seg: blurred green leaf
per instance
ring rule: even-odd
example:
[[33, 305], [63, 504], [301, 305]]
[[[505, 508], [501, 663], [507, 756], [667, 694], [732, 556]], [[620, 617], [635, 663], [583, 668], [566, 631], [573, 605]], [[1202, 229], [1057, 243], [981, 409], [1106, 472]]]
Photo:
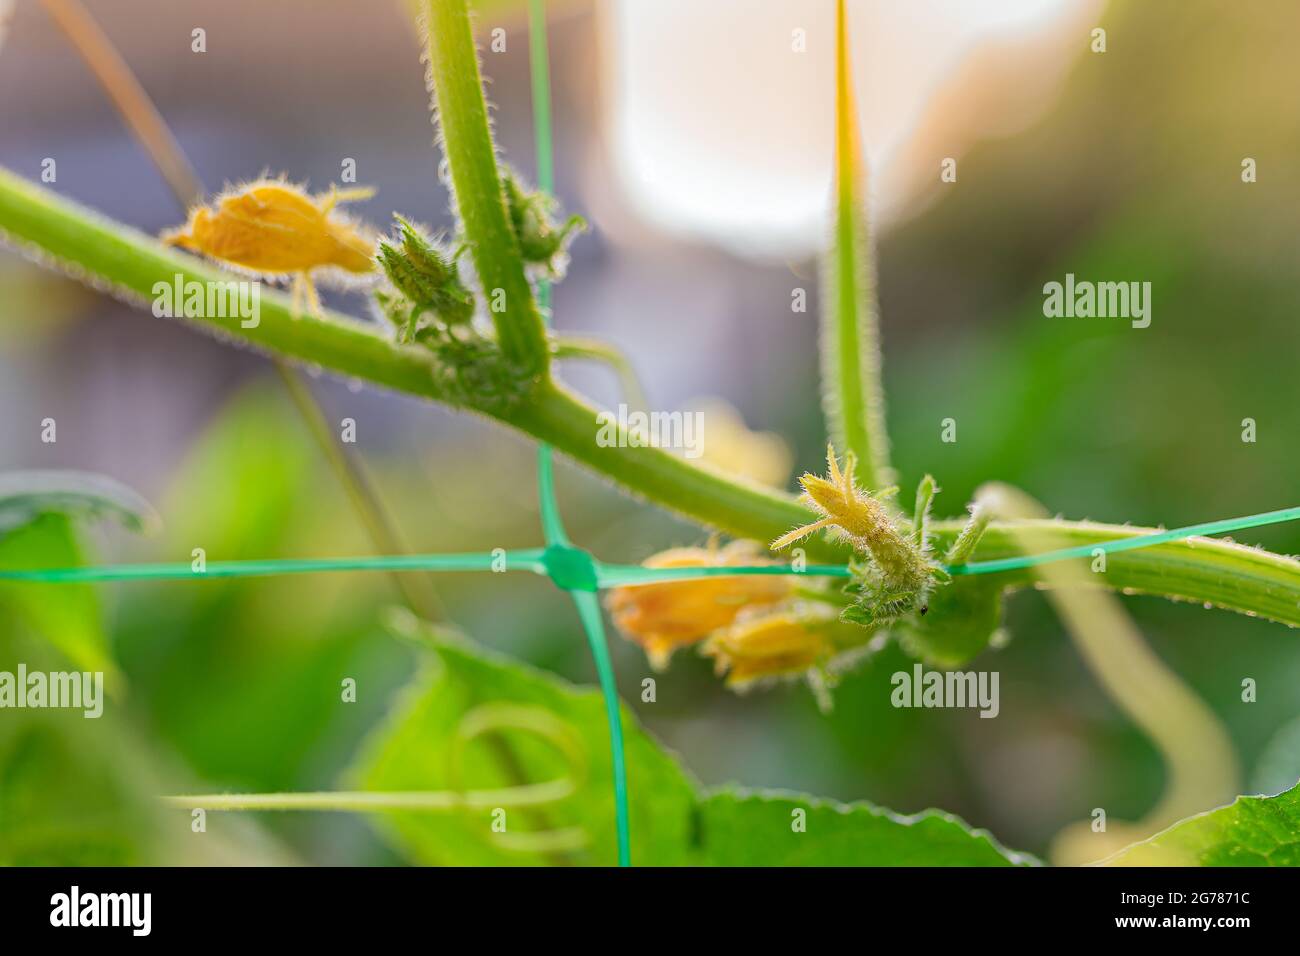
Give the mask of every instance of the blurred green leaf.
[[[122, 733], [103, 718], [87, 719], [82, 709], [7, 709], [0, 723], [0, 865], [131, 865], [156, 861], [156, 831], [136, 763], [125, 754]], [[80, 583], [51, 584], [0, 582], [0, 606], [9, 613], [0, 617], [0, 670], [15, 673], [21, 663], [31, 671], [66, 667], [66, 660], [82, 670], [105, 672], [106, 682], [115, 682], [117, 671], [110, 657], [99, 599], [93, 585]], [[127, 496], [116, 495], [113, 487], [89, 482], [33, 481], [34, 472], [0, 477], [0, 568], [74, 567], [83, 563], [72, 519], [54, 508], [93, 513], [113, 510], [125, 518]]]
[[[209, 821], [208, 832], [194, 833], [187, 812], [162, 812], [154, 797], [178, 788], [165, 756], [147, 748], [111, 698], [99, 718], [87, 718], [81, 708], [28, 708], [0, 710], [0, 866], [89, 866], [287, 863], [289, 859], [265, 839], [251, 819]], [[0, 615], [0, 671], [14, 673], [22, 662], [29, 672], [55, 670], [64, 665], [50, 644], [14, 625], [14, 620]]]
[[[84, 563], [74, 526], [74, 519], [112, 517], [133, 531], [149, 530], [160, 524], [157, 514], [144, 499], [128, 487], [108, 477], [88, 472], [47, 470], [0, 473], [0, 569], [69, 568]], [[110, 654], [98, 594], [91, 583], [39, 583], [0, 581], [0, 603], [32, 630], [55, 646], [79, 669], [104, 672], [107, 681], [115, 684], [118, 674]]]
[[986, 831], [973, 830], [956, 817], [933, 809], [908, 817], [865, 803], [841, 804], [803, 794], [722, 790], [710, 794], [701, 802], [700, 831], [703, 863], [726, 866], [998, 866], [1034, 864], [1032, 857], [1003, 849]]
[[0, 865], [125, 865], [142, 863], [142, 835], [148, 831], [139, 808], [132, 809], [111, 769], [102, 761], [88, 760], [83, 745], [78, 744], [71, 721], [81, 719], [81, 713], [53, 715], [28, 711], [6, 720], [0, 735]]
[[[116, 674], [103, 625], [100, 601], [93, 585], [85, 583], [37, 583], [0, 581], [0, 605], [53, 645], [78, 669], [105, 672], [105, 680], [112, 684]], [[47, 513], [0, 537], [0, 569], [20, 569], [73, 567], [83, 563], [82, 553], [76, 539], [71, 519], [63, 514]]]
[[[405, 651], [384, 638], [377, 613], [392, 586], [384, 576], [358, 574], [328, 577], [305, 575], [250, 580], [212, 579], [195, 582], [145, 582], [121, 589], [115, 632], [117, 656], [130, 677], [134, 703], [147, 710], [161, 739], [181, 753], [198, 776], [219, 789], [283, 790], [322, 787], [344, 767], [366, 728], [380, 718], [379, 704], [386, 690], [403, 682], [410, 671]], [[243, 389], [217, 410], [174, 473], [164, 500], [169, 521], [155, 549], [188, 562], [194, 547], [204, 547], [209, 560], [356, 553], [368, 547], [337, 486], [281, 390], [261, 382]], [[357, 705], [341, 704], [339, 690], [343, 677], [354, 678], [362, 689]], [[286, 818], [266, 818], [272, 828], [295, 826]]]
[[1146, 840], [1127, 848], [1106, 861], [1109, 866], [1300, 866], [1300, 788], [1299, 784], [1286, 792], [1273, 797], [1242, 796], [1228, 806], [1189, 818]]
[[[353, 773], [362, 787], [372, 790], [487, 790], [574, 776], [576, 794], [542, 807], [506, 809], [507, 835], [577, 827], [586, 833], [586, 848], [558, 855], [515, 849], [493, 831], [491, 810], [440, 813], [393, 813], [380, 818], [381, 826], [414, 861], [426, 864], [483, 865], [521, 865], [563, 862], [610, 866], [616, 861], [615, 820], [608, 732], [599, 691], [576, 688], [559, 679], [451, 637], [438, 637], [432, 645], [433, 655], [370, 742]], [[685, 864], [695, 798], [694, 784], [671, 756], [646, 734], [626, 709], [623, 716], [631, 799], [632, 857], [634, 865]], [[453, 771], [455, 740], [469, 714], [487, 704], [533, 708], [541, 714], [560, 719], [569, 729], [583, 766], [575, 768], [552, 743], [535, 734], [511, 730], [495, 735], [496, 747], [486, 735], [466, 744], [459, 781]]]
[[42, 514], [55, 512], [83, 518], [112, 517], [132, 531], [142, 532], [154, 530], [161, 523], [156, 513], [146, 500], [126, 485], [106, 476], [90, 472], [70, 470], [36, 470], [0, 473], [0, 536], [10, 529], [26, 524]]

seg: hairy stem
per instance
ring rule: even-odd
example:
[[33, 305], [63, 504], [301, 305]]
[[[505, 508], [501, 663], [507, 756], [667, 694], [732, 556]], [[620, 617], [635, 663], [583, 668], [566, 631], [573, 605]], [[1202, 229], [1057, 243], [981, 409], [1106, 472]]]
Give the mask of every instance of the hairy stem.
[[859, 478], [868, 489], [876, 490], [894, 483], [885, 420], [875, 288], [874, 251], [870, 241], [866, 203], [865, 171], [848, 60], [844, 1], [838, 0], [837, 11], [836, 62], [836, 143], [834, 169], [833, 242], [823, 257], [823, 312], [821, 334], [823, 402], [833, 443], [857, 456]]
[[490, 791], [472, 791], [464, 793], [453, 791], [332, 791], [265, 793], [224, 793], [163, 796], [162, 801], [170, 806], [217, 811], [301, 810], [354, 812], [432, 810], [447, 810], [463, 808], [488, 809], [498, 806], [526, 807], [553, 803], [571, 796], [575, 789], [569, 778], [535, 784], [530, 784]]
[[[639, 446], [629, 434], [617, 428], [609, 441], [599, 440], [602, 426], [595, 407], [557, 383], [545, 387], [527, 404], [502, 416], [511, 425], [555, 446], [573, 459], [610, 478], [628, 490], [693, 518], [701, 523], [738, 536], [770, 540], [797, 524], [808, 523], [810, 511], [787, 495], [739, 480], [660, 448]], [[848, 552], [843, 548], [809, 545], [809, 552], [824, 557], [845, 557]]]
[[[1107, 554], [1106, 572], [1087, 576], [1089, 586], [1132, 594], [1160, 596], [1232, 610], [1300, 627], [1300, 560], [1224, 540], [1196, 537], [1141, 549]], [[1153, 533], [1157, 529], [1083, 521], [1021, 519], [1012, 521], [991, 521], [970, 558], [982, 561], [1022, 555], [1025, 534], [1037, 534], [1067, 546], [1091, 545]], [[937, 543], [953, 543], [967, 523], [958, 519], [933, 523], [930, 528]], [[1012, 587], [1035, 585], [1038, 577], [1033, 567], [990, 575]]]
[[[168, 247], [131, 228], [110, 221], [0, 167], [0, 237], [39, 262], [50, 265], [95, 288], [147, 309], [156, 296], [158, 284], [172, 284], [178, 275], [185, 281], [226, 283], [241, 277]], [[376, 327], [336, 313], [326, 313], [325, 319], [292, 316], [288, 295], [263, 287], [260, 299], [260, 319], [256, 327], [244, 328], [238, 315], [185, 317], [206, 330], [275, 354], [426, 397], [449, 400], [445, 374], [429, 351], [416, 346], [398, 347]]]
[[508, 218], [489, 123], [474, 40], [465, 0], [428, 0], [426, 24], [430, 82], [442, 143], [450, 168], [456, 207], [505, 358], [526, 376], [545, 379], [549, 366], [545, 331]]

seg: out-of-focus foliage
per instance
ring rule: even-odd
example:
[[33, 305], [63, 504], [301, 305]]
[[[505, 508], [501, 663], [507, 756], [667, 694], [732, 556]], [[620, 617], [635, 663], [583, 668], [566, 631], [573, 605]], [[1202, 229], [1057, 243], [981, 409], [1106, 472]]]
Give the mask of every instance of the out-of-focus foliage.
[[1260, 756], [1251, 778], [1248, 793], [1276, 794], [1291, 787], [1293, 783], [1300, 780], [1300, 718], [1296, 718], [1280, 728], [1267, 744]]
[[100, 475], [74, 471], [25, 471], [0, 473], [0, 534], [48, 513], [54, 512], [86, 519], [109, 517], [116, 519], [129, 529], [138, 532], [153, 530], [159, 521], [158, 516], [143, 498], [126, 486]]
[[[0, 606], [12, 617], [21, 620], [55, 646], [80, 670], [115, 672], [108, 648], [108, 640], [103, 625], [99, 594], [93, 585], [0, 582]], [[76, 567], [84, 562], [69, 517], [46, 511], [28, 523], [0, 533], [0, 567], [11, 569]]]
[[[5, 709], [0, 724], [0, 864], [93, 864], [112, 865], [147, 862], [156, 833], [140, 785], [121, 759], [123, 748], [114, 719], [86, 719], [81, 709]], [[111, 667], [98, 597], [91, 585], [68, 586], [65, 594], [51, 593], [62, 585], [0, 583], [7, 614], [0, 615], [0, 671], [17, 675], [21, 663], [30, 672], [71, 667], [91, 672]], [[48, 512], [22, 526], [0, 533], [0, 559], [5, 567], [79, 565], [82, 557], [69, 518]]]
[[[194, 833], [187, 813], [164, 810], [156, 798], [186, 778], [172, 767], [172, 758], [153, 750], [122, 708], [127, 690], [118, 682], [108, 685], [112, 703], [103, 701], [101, 716], [87, 718], [85, 708], [6, 708], [0, 721], [0, 865], [157, 865], [284, 862], [288, 858], [260, 835], [249, 821], [239, 821], [224, 834]], [[62, 586], [70, 591], [66, 602], [50, 596], [50, 585], [8, 583], [3, 586], [11, 606], [27, 613], [0, 615], [0, 671], [10, 675], [38, 672], [109, 670], [103, 616], [91, 586]], [[44, 566], [76, 566], [82, 552], [68, 516], [50, 512], [0, 536], [0, 551], [9, 549]]]
[[[124, 589], [119, 631], [122, 660], [166, 739], [186, 754], [197, 773], [223, 788], [263, 790], [303, 789], [303, 775], [314, 776], [313, 788], [332, 784], [320, 769], [340, 760], [348, 745], [379, 712], [383, 685], [408, 666], [408, 654], [384, 635], [378, 611], [393, 592], [382, 575], [350, 575], [343, 580], [306, 576], [258, 580], [159, 583]], [[177, 471], [161, 509], [169, 521], [160, 548], [187, 562], [194, 548], [203, 548], [209, 560], [365, 552], [360, 530], [311, 439], [279, 392], [255, 387], [223, 409]], [[359, 683], [357, 705], [341, 702], [341, 681], [350, 677]]]

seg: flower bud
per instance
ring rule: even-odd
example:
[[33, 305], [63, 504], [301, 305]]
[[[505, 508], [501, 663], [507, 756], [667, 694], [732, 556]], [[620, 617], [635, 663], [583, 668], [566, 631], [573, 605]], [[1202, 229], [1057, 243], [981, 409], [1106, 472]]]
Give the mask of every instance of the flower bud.
[[474, 312], [474, 296], [461, 282], [454, 255], [445, 255], [413, 225], [397, 215], [399, 249], [387, 240], [379, 243], [378, 260], [393, 285], [413, 306], [413, 318], [426, 311], [431, 312], [447, 326], [469, 322]]
[[521, 256], [526, 263], [542, 266], [550, 277], [555, 278], [562, 272], [565, 246], [572, 235], [585, 229], [587, 224], [581, 216], [573, 215], [560, 227], [551, 220], [551, 212], [556, 204], [552, 197], [541, 191], [528, 191], [522, 184], [516, 173], [507, 166], [502, 171], [503, 188], [509, 219], [517, 241]]

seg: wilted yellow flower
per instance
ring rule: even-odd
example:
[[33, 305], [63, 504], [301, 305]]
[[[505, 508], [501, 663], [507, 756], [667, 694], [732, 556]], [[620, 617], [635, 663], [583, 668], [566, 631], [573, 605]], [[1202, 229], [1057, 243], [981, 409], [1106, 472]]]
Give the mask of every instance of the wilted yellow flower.
[[249, 271], [269, 276], [295, 275], [295, 310], [300, 296], [305, 295], [312, 311], [319, 314], [319, 303], [308, 273], [313, 270], [331, 268], [354, 274], [368, 273], [376, 268], [374, 243], [345, 217], [331, 214], [338, 203], [369, 198], [374, 190], [366, 188], [339, 190], [335, 188], [314, 197], [288, 181], [262, 179], [227, 190], [210, 205], [199, 205], [191, 210], [187, 225], [163, 234], [164, 241]]
[[[677, 648], [697, 642], [712, 632], [732, 623], [744, 607], [773, 604], [790, 596], [792, 585], [786, 577], [766, 575], [722, 576], [621, 587], [611, 591], [606, 603], [614, 623], [627, 638], [643, 646], [654, 669], [663, 669]], [[656, 554], [644, 562], [644, 566], [658, 568], [709, 567], [771, 563], [755, 557], [752, 544], [736, 542], [725, 548], [675, 548]]]
[[738, 621], [732, 626], [715, 634], [703, 647], [703, 653], [714, 659], [716, 673], [726, 675], [726, 686], [739, 689], [764, 679], [805, 674], [812, 667], [829, 659], [835, 650], [824, 634], [827, 620], [794, 613], [777, 613]]

